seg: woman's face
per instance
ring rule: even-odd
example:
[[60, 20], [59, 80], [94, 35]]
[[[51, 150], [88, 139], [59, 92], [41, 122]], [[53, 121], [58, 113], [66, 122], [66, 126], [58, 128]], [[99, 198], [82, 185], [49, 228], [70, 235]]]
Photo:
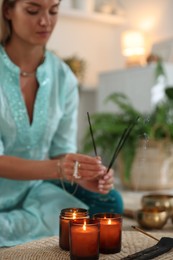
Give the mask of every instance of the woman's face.
[[59, 0], [16, 0], [15, 6], [12, 8], [5, 8], [5, 17], [11, 22], [12, 28], [12, 39], [17, 39], [31, 45], [45, 45], [47, 42], [56, 24], [58, 16]]

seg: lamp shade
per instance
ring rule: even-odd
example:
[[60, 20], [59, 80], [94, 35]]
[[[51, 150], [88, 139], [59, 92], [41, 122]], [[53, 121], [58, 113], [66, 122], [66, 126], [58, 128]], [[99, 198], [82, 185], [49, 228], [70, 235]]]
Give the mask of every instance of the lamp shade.
[[121, 40], [122, 40], [122, 53], [126, 58], [126, 65], [127, 67], [134, 66], [145, 65], [146, 61], [145, 60], [145, 39], [143, 33], [139, 31], [130, 31], [132, 30], [123, 32]]
[[127, 57], [132, 56], [144, 55], [145, 53], [145, 42], [144, 35], [139, 31], [125, 31], [122, 35], [122, 54]]

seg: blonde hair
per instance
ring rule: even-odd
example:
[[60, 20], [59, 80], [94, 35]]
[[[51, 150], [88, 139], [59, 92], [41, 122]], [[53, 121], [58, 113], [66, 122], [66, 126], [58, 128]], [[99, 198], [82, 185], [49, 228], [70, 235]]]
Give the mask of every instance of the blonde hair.
[[8, 7], [13, 8], [17, 0], [0, 0], [0, 43], [4, 44], [10, 39], [11, 35], [11, 25], [10, 21], [9, 21], [4, 17], [4, 13], [5, 7]]

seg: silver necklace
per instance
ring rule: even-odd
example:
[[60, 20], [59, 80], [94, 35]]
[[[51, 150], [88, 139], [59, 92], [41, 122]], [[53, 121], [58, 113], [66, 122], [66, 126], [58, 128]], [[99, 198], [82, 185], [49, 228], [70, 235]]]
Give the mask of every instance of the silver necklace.
[[31, 77], [35, 75], [35, 71], [30, 73], [23, 71], [21, 71], [20, 74], [22, 77]]
[[[20, 75], [23, 77], [31, 77], [35, 76], [36, 70], [32, 72], [28, 72], [21, 70]], [[45, 58], [44, 57], [41, 59], [41, 63], [40, 61], [39, 65], [43, 63]]]

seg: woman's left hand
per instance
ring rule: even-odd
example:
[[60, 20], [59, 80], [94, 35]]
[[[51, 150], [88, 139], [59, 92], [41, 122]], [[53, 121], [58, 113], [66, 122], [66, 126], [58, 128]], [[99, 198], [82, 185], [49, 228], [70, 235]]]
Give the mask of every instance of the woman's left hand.
[[104, 194], [108, 193], [112, 188], [113, 190], [114, 184], [114, 173], [113, 169], [110, 169], [108, 173], [104, 173], [106, 174], [101, 178], [98, 181], [98, 186], [99, 192]]
[[78, 180], [78, 182], [77, 183], [84, 188], [92, 192], [101, 193], [101, 194], [105, 194], [109, 193], [109, 192], [114, 186], [114, 178], [113, 173], [114, 173], [112, 169], [110, 169], [110, 171], [103, 176], [103, 177], [91, 180]]

